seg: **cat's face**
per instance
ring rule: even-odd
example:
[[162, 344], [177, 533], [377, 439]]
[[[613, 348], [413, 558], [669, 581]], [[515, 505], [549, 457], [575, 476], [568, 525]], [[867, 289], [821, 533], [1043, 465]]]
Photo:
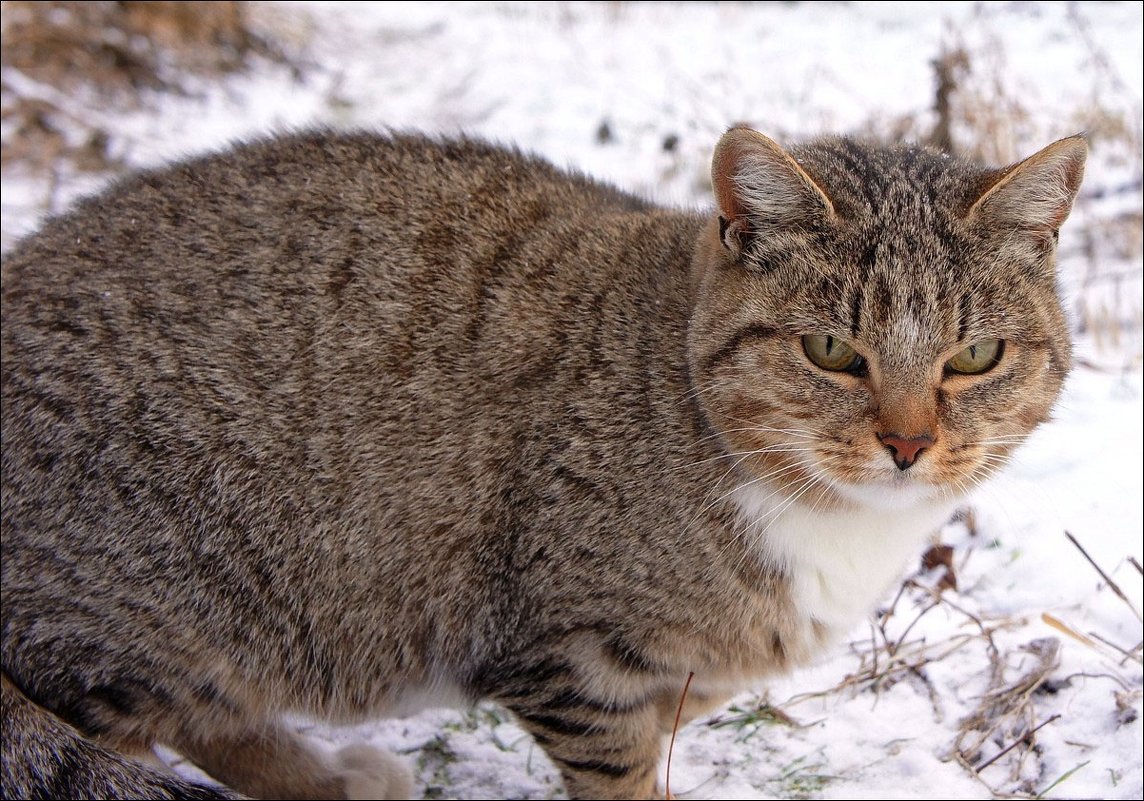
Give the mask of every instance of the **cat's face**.
[[1049, 414], [1069, 365], [1068, 331], [1056, 292], [1053, 256], [1056, 229], [1063, 222], [1080, 181], [1086, 149], [1082, 139], [1063, 140], [1008, 171], [985, 171], [921, 149], [872, 149], [843, 141], [822, 142], [788, 153], [753, 131], [729, 131], [717, 152], [714, 174], [721, 215], [719, 240], [708, 244], [691, 334], [691, 368], [698, 399], [721, 437], [736, 484], [764, 483], [811, 503], [849, 502], [890, 508], [963, 494], [1003, 466], [1012, 450]]

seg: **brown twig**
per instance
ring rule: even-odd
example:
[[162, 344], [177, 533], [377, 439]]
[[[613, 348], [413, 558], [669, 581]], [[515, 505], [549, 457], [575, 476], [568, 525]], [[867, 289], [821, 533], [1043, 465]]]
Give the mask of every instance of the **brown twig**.
[[897, 641], [887, 649], [892, 657], [902, 645], [906, 637], [915, 625], [929, 612], [940, 604], [940, 600], [936, 600], [924, 608], [907, 626]]
[[1139, 662], [1143, 661], [1141, 655], [1132, 652], [1115, 644], [1099, 634], [1091, 631], [1087, 635], [1113, 649], [1122, 655], [1127, 659], [1129, 659]]
[[[784, 702], [783, 706], [792, 706], [807, 700], [824, 697], [851, 687], [865, 685], [894, 675], [919, 669], [929, 664], [941, 661], [980, 637], [966, 634], [946, 640], [952, 645], [937, 656], [923, 656], [912, 662], [905, 661], [904, 657], [898, 656], [879, 673], [873, 675], [867, 672], [849, 675], [832, 687], [819, 691], [799, 693], [792, 696]], [[924, 640], [913, 641], [924, 646]], [[933, 650], [934, 646], [930, 644], [928, 649]]]
[[1132, 689], [1131, 685], [1121, 677], [1111, 673], [1093, 673], [1081, 671], [1066, 675], [1063, 680], [1068, 683], [1074, 678], [1099, 679], [1108, 679], [1119, 685], [1120, 688], [1126, 692]]
[[1012, 743], [993, 757], [974, 770], [978, 773], [994, 763], [1018, 745], [1029, 740], [1038, 730], [1060, 718], [1062, 716], [1058, 713], [1052, 716], [1023, 735], [1019, 737]]
[[1086, 559], [1090, 563], [1103, 579], [1116, 596], [1122, 600], [1128, 606], [1139, 621], [1144, 622], [1144, 618], [1115, 582], [1109, 577], [1093, 559], [1070, 532], [1064, 531], [1065, 535], [1077, 548]]
[[942, 707], [940, 696], [932, 681], [925, 672], [923, 666], [911, 667], [910, 672], [913, 675], [920, 681], [927, 692], [934, 714], [935, 721], [939, 723], [943, 721], [945, 717], [944, 711]]
[[980, 617], [958, 605], [943, 594], [940, 599], [942, 603], [966, 617], [976, 625], [988, 644], [988, 647], [991, 653], [995, 654], [999, 653], [996, 645], [993, 640], [993, 632], [997, 629], [987, 627]]
[[682, 691], [674, 722], [667, 759], [665, 773], [665, 800], [670, 801], [674, 798], [670, 791], [670, 778], [672, 757], [676, 736], [680, 723], [682, 712], [690, 684], [694, 676], [693, 670], [689, 674]]

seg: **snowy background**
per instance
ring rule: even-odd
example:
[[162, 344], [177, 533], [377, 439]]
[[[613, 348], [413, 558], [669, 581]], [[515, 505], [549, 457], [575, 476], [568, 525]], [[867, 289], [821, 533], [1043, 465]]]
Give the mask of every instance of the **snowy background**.
[[[59, 81], [15, 60], [24, 5], [4, 2], [2, 243], [5, 250], [42, 220], [126, 168], [153, 165], [258, 133], [316, 125], [464, 132], [513, 143], [671, 205], [709, 207], [709, 158], [716, 139], [731, 123], [746, 122], [782, 142], [829, 132], [948, 142], [958, 152], [999, 164], [1014, 161], [1063, 136], [1087, 130], [1093, 150], [1081, 199], [1061, 235], [1061, 274], [1077, 336], [1078, 364], [1052, 423], [1036, 433], [1007, 474], [987, 487], [936, 538], [928, 565], [909, 572], [875, 617], [812, 667], [753, 689], [721, 712], [680, 729], [673, 753], [670, 792], [686, 798], [1142, 797], [1142, 410], [1142, 4], [729, 3], [725, 4], [553, 3], [270, 3], [249, 5], [242, 23], [269, 47], [252, 47], [234, 71], [188, 70], [158, 58], [159, 82], [122, 91]], [[555, 770], [529, 738], [495, 706], [440, 711], [345, 731], [311, 730], [320, 743], [366, 738], [402, 754], [417, 775], [417, 791], [431, 798], [564, 797]], [[107, 46], [135, 47], [130, 37]]]

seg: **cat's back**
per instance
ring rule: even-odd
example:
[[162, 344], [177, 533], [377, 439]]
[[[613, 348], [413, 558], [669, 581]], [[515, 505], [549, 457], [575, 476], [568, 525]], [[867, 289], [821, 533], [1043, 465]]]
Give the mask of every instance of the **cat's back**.
[[[315, 132], [257, 142], [129, 179], [50, 223], [6, 258], [3, 268], [4, 501], [7, 527], [48, 539], [91, 511], [133, 527], [193, 519], [203, 538], [233, 527], [225, 520], [257, 521], [267, 531], [304, 531], [340, 519], [365, 496], [377, 515], [421, 514], [430, 497], [467, 492], [497, 470], [472, 458], [510, 437], [522, 416], [539, 429], [555, 419], [551, 403], [571, 386], [608, 386], [588, 379], [625, 362], [642, 384], [655, 377], [626, 355], [649, 350], [655, 336], [683, 348], [683, 323], [651, 333], [632, 308], [685, 303], [689, 250], [698, 222], [518, 152], [470, 140], [439, 141], [420, 136]], [[604, 411], [618, 389], [578, 395]], [[91, 531], [107, 528], [93, 517]]]
[[603, 216], [648, 210], [641, 200], [516, 151], [473, 140], [436, 140], [418, 135], [338, 134], [320, 131], [249, 143], [168, 168], [137, 174], [49, 223], [6, 257], [3, 265], [4, 347], [25, 359], [39, 350], [31, 342], [88, 359], [137, 337], [145, 344], [162, 339], [238, 351], [257, 351], [260, 362], [272, 362], [332, 328], [372, 325], [371, 348], [386, 331], [407, 331], [414, 313], [426, 327], [479, 313], [492, 284], [540, 262], [555, 266], [562, 252], [584, 246], [583, 232]]
[[673, 253], [679, 268], [665, 277], [678, 285], [687, 267], [682, 242], [694, 233], [695, 221], [517, 151], [469, 139], [437, 140], [418, 135], [339, 134], [319, 131], [249, 143], [178, 165], [134, 176], [49, 223], [4, 259], [3, 273], [5, 399], [21, 375], [41, 393], [55, 381], [62, 395], [83, 401], [91, 390], [120, 397], [164, 391], [162, 402], [185, 398], [190, 419], [215, 406], [224, 417], [258, 405], [260, 414], [296, 416], [315, 382], [346, 383], [359, 394], [353, 371], [369, 365], [368, 382], [432, 383], [444, 373], [471, 373], [466, 358], [486, 367], [503, 355], [503, 378], [522, 366], [518, 350], [589, 309], [599, 310], [604, 287], [622, 303], [662, 271], [664, 252]]
[[[225, 281], [227, 267], [240, 262], [246, 271], [311, 278], [332, 262], [368, 261], [398, 269], [411, 253], [423, 257], [436, 249], [464, 257], [457, 267], [480, 262], [479, 242], [500, 240], [506, 231], [551, 226], [578, 214], [647, 209], [644, 201], [517, 151], [470, 139], [441, 140], [415, 135], [315, 131], [251, 142], [176, 165], [134, 175], [55, 220], [4, 258], [5, 294], [8, 302], [28, 288], [75, 290], [74, 281], [95, 274], [127, 280], [161, 281], [174, 274], [186, 281], [199, 272]], [[406, 243], [400, 252], [370, 251], [367, 247], [394, 239]]]

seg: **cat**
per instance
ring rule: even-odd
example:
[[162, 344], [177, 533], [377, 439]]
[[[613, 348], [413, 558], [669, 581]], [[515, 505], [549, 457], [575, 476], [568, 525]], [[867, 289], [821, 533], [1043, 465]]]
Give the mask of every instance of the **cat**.
[[[921, 147], [825, 138], [786, 149], [758, 132], [735, 126], [715, 146], [712, 213], [671, 211], [527, 155], [473, 140], [319, 131], [271, 138], [126, 179], [24, 240], [3, 263], [3, 794], [8, 797], [400, 797], [413, 789], [395, 758], [362, 746], [319, 755], [280, 720], [284, 712], [345, 723], [401, 712], [411, 703], [492, 699], [511, 711], [556, 764], [571, 798], [653, 796], [659, 759], [690, 673], [686, 720], [763, 677], [806, 663], [863, 617], [969, 489], [989, 477], [1049, 414], [1070, 365], [1069, 332], [1057, 293], [1054, 247], [1082, 180], [1087, 142], [1068, 137], [1005, 169], [985, 168]], [[141, 761], [157, 742], [177, 749], [226, 787], [199, 785]]]

